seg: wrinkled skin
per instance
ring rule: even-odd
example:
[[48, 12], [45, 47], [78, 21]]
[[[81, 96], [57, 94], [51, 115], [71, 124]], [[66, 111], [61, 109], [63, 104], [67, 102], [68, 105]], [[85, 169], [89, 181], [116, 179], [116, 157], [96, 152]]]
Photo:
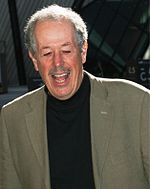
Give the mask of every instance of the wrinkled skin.
[[83, 77], [83, 65], [86, 61], [87, 47], [87, 42], [85, 42], [81, 51], [78, 45], [76, 40], [75, 33], [73, 25], [69, 22], [65, 20], [59, 21], [55, 21], [47, 20], [36, 23], [35, 31], [36, 46], [37, 48], [35, 53], [33, 54], [29, 51], [29, 55], [34, 65], [36, 71], [40, 71], [39, 72], [49, 91], [54, 97], [60, 100], [64, 100], [68, 99], [76, 93], [81, 84]]

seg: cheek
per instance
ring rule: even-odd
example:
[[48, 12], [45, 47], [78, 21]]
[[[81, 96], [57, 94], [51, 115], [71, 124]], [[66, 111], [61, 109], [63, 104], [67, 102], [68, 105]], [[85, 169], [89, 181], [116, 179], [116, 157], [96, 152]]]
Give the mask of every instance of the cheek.
[[48, 76], [49, 70], [50, 69], [48, 64], [40, 63], [38, 66], [38, 70], [42, 78], [46, 78]]
[[80, 53], [79, 55], [75, 57], [72, 61], [72, 66], [78, 73], [82, 68], [83, 64], [82, 63], [82, 58]]
[[83, 68], [82, 63], [77, 63], [79, 64], [75, 64], [74, 67], [74, 75], [73, 80], [77, 82], [77, 83], [80, 82], [81, 78], [82, 80], [82, 74]]
[[39, 59], [38, 66], [39, 70], [42, 70], [40, 71], [44, 72], [49, 69], [49, 65], [50, 65], [48, 61], [40, 60]]

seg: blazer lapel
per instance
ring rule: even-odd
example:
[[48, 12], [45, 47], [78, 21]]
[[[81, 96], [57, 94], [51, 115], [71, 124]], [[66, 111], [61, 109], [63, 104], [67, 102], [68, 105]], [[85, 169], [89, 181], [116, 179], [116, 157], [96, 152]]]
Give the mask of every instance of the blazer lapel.
[[34, 110], [26, 115], [26, 117], [27, 129], [31, 144], [33, 148], [33, 150], [40, 165], [42, 168], [42, 159], [43, 149], [42, 147], [44, 146], [43, 143], [44, 132], [45, 128], [44, 130], [45, 125], [44, 123], [40, 123], [44, 120], [42, 116], [38, 110], [39, 109], [34, 109]]
[[[112, 108], [109, 102], [108, 93], [104, 86], [100, 82], [102, 81], [95, 82], [90, 79], [91, 83], [91, 90], [90, 107], [91, 129], [91, 135], [92, 153], [92, 157], [94, 176], [95, 184], [96, 189], [100, 189], [101, 187], [102, 172], [104, 165], [108, 149], [110, 138], [112, 131]], [[33, 150], [35, 154], [35, 159], [38, 163], [41, 169], [41, 173], [45, 182], [45, 188], [50, 189], [50, 180], [48, 158], [47, 138], [46, 119], [46, 96], [42, 90], [41, 91], [38, 96], [33, 98], [30, 106], [30, 110], [26, 116], [26, 122], [28, 134]]]
[[46, 188], [49, 188], [49, 166], [48, 161], [49, 163], [48, 156], [47, 138], [46, 119], [46, 96], [43, 89], [32, 99], [32, 100], [29, 105], [30, 106], [30, 110], [26, 115], [25, 117], [26, 121], [27, 130], [29, 138], [30, 141], [33, 149], [33, 151], [35, 154], [35, 160], [36, 160], [38, 164], [40, 169], [39, 168], [42, 177], [44, 177]]
[[91, 137], [92, 151], [93, 169], [94, 173], [94, 177], [96, 188], [100, 189], [102, 176], [102, 172], [104, 165], [108, 149], [110, 138], [110, 136], [112, 132], [112, 121], [113, 123], [112, 116], [112, 108], [109, 102], [107, 92], [99, 81], [98, 85], [93, 86], [92, 81], [91, 83], [91, 100], [90, 104], [91, 116]]

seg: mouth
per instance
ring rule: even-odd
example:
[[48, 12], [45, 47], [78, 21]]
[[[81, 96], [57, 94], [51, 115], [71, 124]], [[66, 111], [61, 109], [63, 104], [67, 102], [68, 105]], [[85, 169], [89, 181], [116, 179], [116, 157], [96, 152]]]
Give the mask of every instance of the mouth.
[[52, 75], [52, 78], [55, 79], [56, 82], [60, 83], [64, 83], [67, 78], [69, 77], [70, 73], [63, 73], [61, 74], [56, 74]]
[[70, 70], [66, 70], [68, 71], [57, 73], [55, 73], [51, 74], [51, 76], [57, 85], [61, 85], [61, 86], [66, 84], [69, 78], [70, 74]]

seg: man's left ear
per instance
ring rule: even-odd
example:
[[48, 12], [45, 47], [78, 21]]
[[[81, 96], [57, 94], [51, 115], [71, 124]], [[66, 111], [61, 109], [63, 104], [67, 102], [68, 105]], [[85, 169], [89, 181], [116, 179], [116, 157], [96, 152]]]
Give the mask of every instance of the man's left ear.
[[82, 47], [82, 51], [81, 53], [82, 59], [82, 63], [83, 65], [86, 61], [87, 53], [88, 45], [87, 41], [85, 42], [84, 43]]

